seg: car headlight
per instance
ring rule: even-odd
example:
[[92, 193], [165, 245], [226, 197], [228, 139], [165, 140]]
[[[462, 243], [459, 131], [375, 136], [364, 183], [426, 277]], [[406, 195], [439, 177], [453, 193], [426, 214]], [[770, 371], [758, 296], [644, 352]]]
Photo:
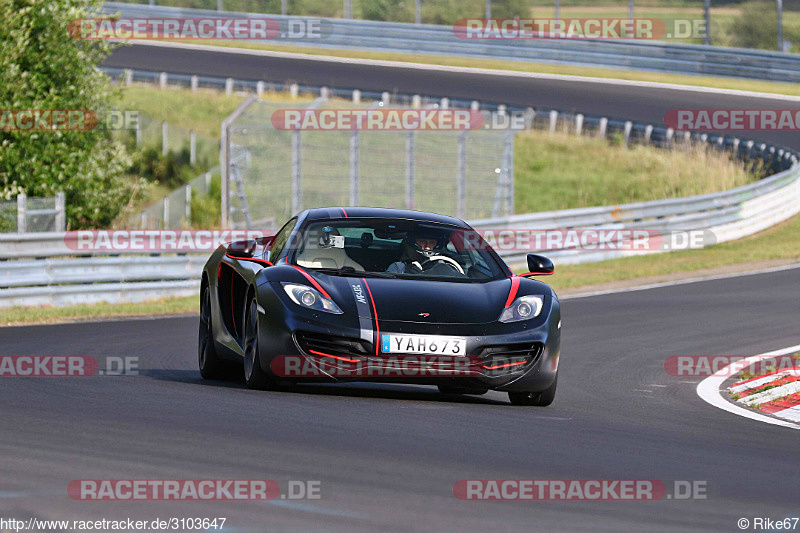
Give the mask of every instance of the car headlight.
[[531, 319], [538, 316], [542, 311], [544, 300], [543, 296], [535, 295], [537, 296], [522, 296], [518, 298], [510, 305], [503, 310], [498, 320], [501, 322], [513, 322]]
[[336, 314], [342, 314], [343, 312], [332, 299], [325, 297], [317, 290], [311, 287], [304, 285], [284, 282], [282, 284], [285, 291], [291, 300], [300, 306], [315, 310]]

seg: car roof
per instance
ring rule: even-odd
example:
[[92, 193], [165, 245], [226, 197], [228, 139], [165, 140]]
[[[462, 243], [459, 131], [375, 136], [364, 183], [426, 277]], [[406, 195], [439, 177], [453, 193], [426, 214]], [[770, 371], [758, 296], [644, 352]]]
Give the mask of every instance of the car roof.
[[300, 214], [300, 218], [304, 217], [308, 220], [319, 220], [345, 218], [392, 218], [430, 222], [454, 225], [459, 227], [470, 228], [465, 222], [457, 218], [433, 213], [411, 210], [385, 208], [365, 207], [330, 207], [326, 208], [317, 208], [309, 209]]

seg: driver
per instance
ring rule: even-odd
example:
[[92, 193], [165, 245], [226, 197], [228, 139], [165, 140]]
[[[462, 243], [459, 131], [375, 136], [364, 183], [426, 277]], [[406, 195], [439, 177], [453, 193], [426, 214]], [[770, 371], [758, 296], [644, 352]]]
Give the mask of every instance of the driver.
[[415, 273], [422, 272], [423, 268], [422, 265], [432, 257], [440, 254], [445, 244], [446, 240], [444, 236], [437, 232], [422, 228], [408, 234], [404, 240], [404, 250], [400, 261], [393, 263], [387, 268], [386, 272], [401, 273]]

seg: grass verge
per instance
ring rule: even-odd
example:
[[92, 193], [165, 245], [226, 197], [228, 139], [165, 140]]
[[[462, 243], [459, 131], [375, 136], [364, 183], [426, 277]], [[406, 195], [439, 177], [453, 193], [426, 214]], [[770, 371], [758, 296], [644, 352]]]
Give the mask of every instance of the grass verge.
[[[613, 143], [594, 137], [530, 130], [518, 134], [515, 140], [515, 213], [525, 213], [666, 199], [724, 191], [755, 181], [758, 177], [746, 172], [741, 162], [732, 161], [727, 154], [698, 145], [672, 150], [665, 150], [637, 144], [628, 149], [624, 143]], [[696, 176], [709, 176], [699, 181]]]
[[769, 260], [786, 260], [800, 263], [800, 239], [796, 239], [800, 231], [800, 214], [777, 226], [750, 237], [701, 249], [638, 256], [592, 263], [574, 265], [556, 266], [556, 274], [545, 280], [549, 284], [557, 291], [582, 287], [661, 276], [668, 278], [681, 273], [702, 271], [706, 272], [728, 266], [752, 264], [757, 265]]
[[195, 296], [174, 298], [136, 303], [110, 304], [105, 303], [88, 305], [87, 304], [65, 307], [15, 307], [8, 309], [0, 310], [0, 326], [27, 324], [41, 324], [112, 318], [117, 317], [129, 317], [182, 314], [199, 312], [199, 299]]

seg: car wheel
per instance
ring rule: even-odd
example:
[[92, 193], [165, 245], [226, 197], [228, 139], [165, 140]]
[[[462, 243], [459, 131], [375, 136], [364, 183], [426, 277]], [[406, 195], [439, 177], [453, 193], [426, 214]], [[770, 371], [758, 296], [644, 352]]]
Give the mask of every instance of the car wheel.
[[270, 377], [263, 370], [260, 364], [258, 335], [259, 331], [258, 320], [258, 304], [254, 297], [249, 304], [245, 318], [244, 331], [244, 374], [246, 382], [248, 388], [256, 390], [265, 390], [269, 388], [270, 384]]
[[514, 405], [527, 406], [549, 406], [553, 401], [555, 396], [557, 384], [557, 375], [555, 380], [548, 388], [543, 391], [537, 392], [509, 392], [508, 394], [510, 402]]
[[489, 389], [479, 388], [475, 388], [461, 387], [453, 385], [441, 385], [437, 385], [440, 392], [444, 394], [457, 394], [478, 395], [482, 395], [487, 393]]
[[201, 303], [198, 348], [198, 362], [201, 375], [204, 379], [219, 379], [223, 377], [224, 369], [223, 363], [216, 352], [213, 338], [212, 317], [210, 287], [206, 286], [204, 290]]

